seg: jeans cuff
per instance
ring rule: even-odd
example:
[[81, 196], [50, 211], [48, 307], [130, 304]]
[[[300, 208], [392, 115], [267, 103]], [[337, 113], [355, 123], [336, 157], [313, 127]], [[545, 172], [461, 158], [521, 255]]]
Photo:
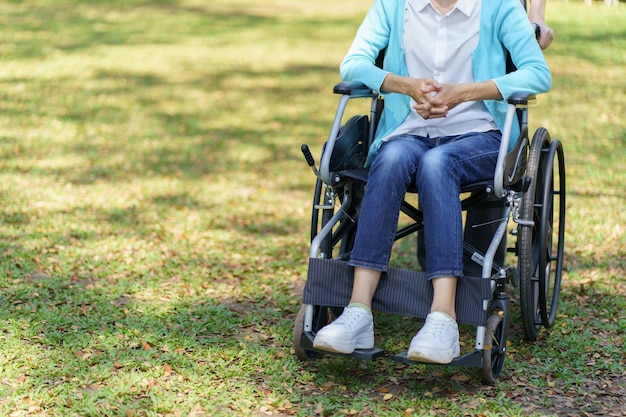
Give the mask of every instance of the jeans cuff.
[[387, 265], [383, 265], [367, 262], [350, 259], [348, 263], [349, 266], [362, 268], [385, 272], [387, 271]]
[[447, 271], [443, 271], [427, 272], [426, 276], [428, 280], [430, 280], [443, 277], [456, 277], [458, 278], [463, 276], [463, 271], [461, 270], [451, 270]]

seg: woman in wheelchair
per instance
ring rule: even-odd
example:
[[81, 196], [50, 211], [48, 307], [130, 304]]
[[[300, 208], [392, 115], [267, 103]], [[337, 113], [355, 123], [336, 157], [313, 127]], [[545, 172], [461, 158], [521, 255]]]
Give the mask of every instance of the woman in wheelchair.
[[[416, 188], [423, 215], [427, 278], [433, 283], [434, 299], [424, 325], [410, 343], [407, 359], [433, 363], [449, 363], [460, 354], [455, 302], [457, 280], [463, 279], [463, 225], [459, 196], [462, 185], [493, 178], [506, 109], [505, 100], [515, 92], [534, 94], [548, 91], [551, 85], [551, 75], [520, 0], [376, 0], [361, 25], [340, 69], [343, 81], [358, 81], [385, 96], [385, 105], [367, 161], [370, 170], [353, 249], [349, 264], [354, 267], [354, 282], [350, 303], [336, 320], [318, 331], [313, 345], [316, 349], [344, 353], [373, 348], [374, 336], [371, 303], [382, 273], [387, 270], [402, 201], [408, 189]], [[517, 70], [507, 74], [505, 67], [507, 50]], [[376, 56], [386, 48], [382, 69], [375, 65]], [[514, 127], [510, 137], [518, 138]]]

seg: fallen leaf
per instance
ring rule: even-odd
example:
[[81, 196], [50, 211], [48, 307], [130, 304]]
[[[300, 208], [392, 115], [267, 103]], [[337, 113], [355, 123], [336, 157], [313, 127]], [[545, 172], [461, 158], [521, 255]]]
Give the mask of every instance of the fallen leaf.
[[467, 382], [470, 378], [469, 376], [461, 374], [457, 374], [453, 376], [452, 377], [451, 379], [458, 382]]
[[201, 404], [196, 404], [190, 411], [188, 415], [188, 417], [202, 417], [206, 416], [206, 414], [204, 410], [200, 405]]

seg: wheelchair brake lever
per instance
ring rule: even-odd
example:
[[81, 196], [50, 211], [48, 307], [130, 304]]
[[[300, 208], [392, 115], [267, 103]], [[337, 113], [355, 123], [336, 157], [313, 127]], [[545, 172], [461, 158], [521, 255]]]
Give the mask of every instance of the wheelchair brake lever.
[[315, 160], [307, 144], [302, 144], [301, 146], [301, 150], [304, 156], [307, 163], [312, 170], [315, 175], [319, 178], [320, 174], [316, 166], [315, 165]]

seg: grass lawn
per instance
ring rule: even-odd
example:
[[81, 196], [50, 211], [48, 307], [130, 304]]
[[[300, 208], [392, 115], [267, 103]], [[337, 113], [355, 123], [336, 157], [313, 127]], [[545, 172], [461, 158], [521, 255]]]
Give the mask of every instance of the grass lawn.
[[[318, 156], [338, 100], [331, 88], [338, 80], [337, 68], [370, 1], [243, 0], [0, 1], [0, 393], [0, 416], [465, 416], [624, 415], [626, 408], [625, 340], [626, 324], [626, 118], [626, 8], [550, 0], [547, 15], [557, 39], [545, 53], [554, 74], [553, 92], [542, 96], [530, 115], [533, 127], [544, 126], [565, 143], [568, 178], [568, 207], [564, 286], [557, 325], [533, 344], [522, 339], [519, 320], [515, 321], [503, 375], [495, 386], [482, 386], [476, 370], [399, 365], [388, 358], [368, 363], [331, 356], [304, 363], [294, 357], [292, 329], [307, 269], [309, 218], [314, 178], [300, 154], [300, 144], [307, 142]], [[419, 323], [377, 314], [377, 344], [393, 351], [405, 348]]]

